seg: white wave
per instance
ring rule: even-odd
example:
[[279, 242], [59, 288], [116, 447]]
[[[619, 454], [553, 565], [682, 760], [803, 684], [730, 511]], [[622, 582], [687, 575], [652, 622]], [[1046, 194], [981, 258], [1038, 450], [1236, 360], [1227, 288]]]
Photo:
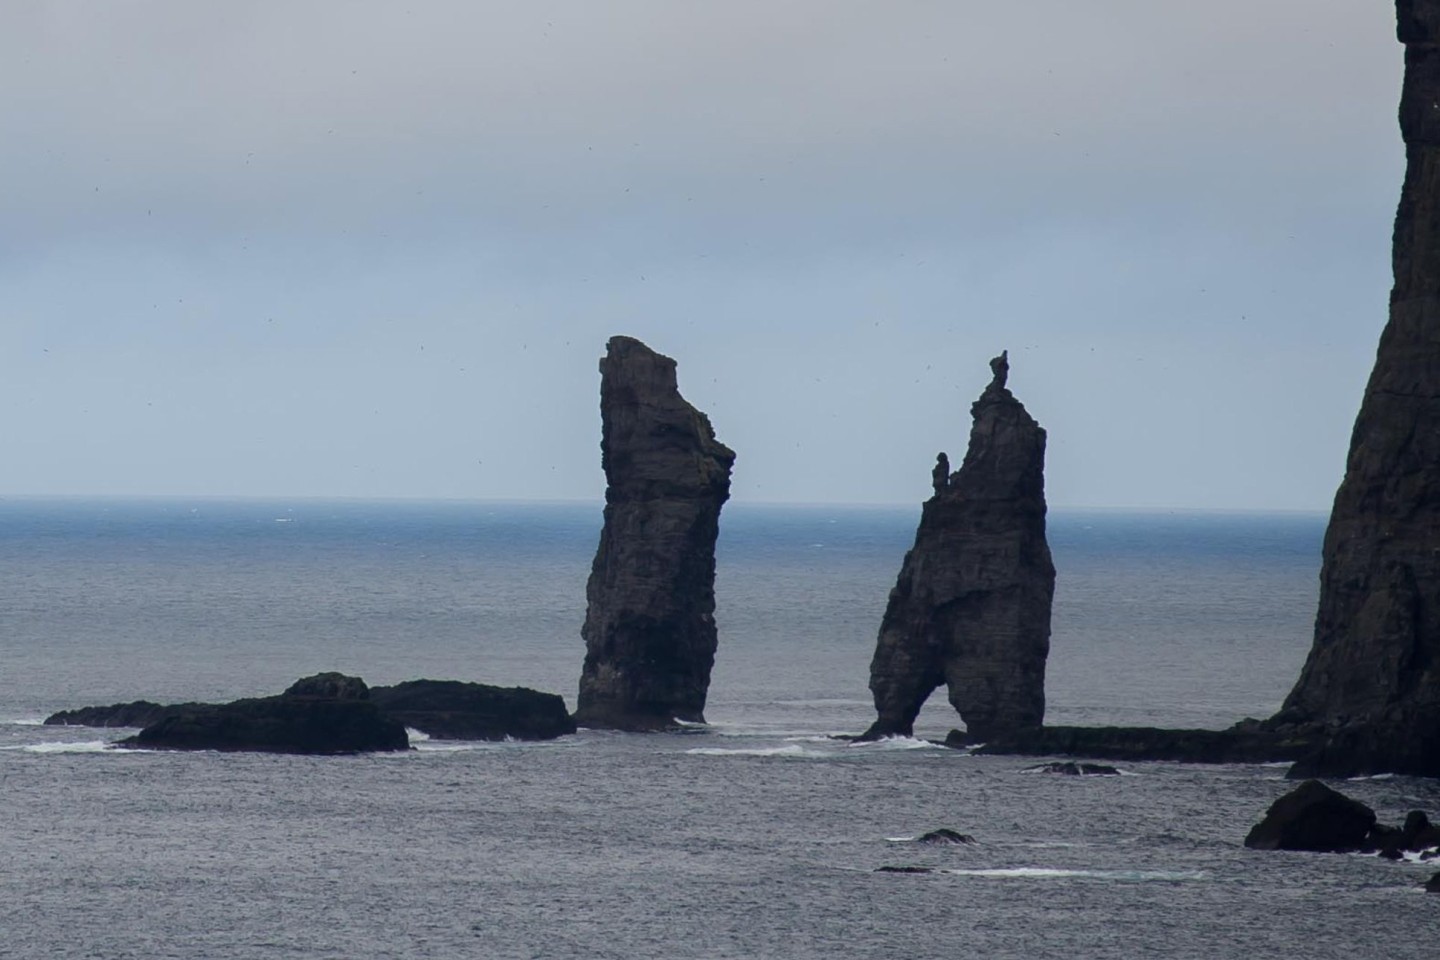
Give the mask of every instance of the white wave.
[[93, 753], [109, 751], [112, 745], [110, 741], [97, 740], [78, 742], [59, 742], [21, 745], [4, 749], [46, 754], [55, 753]]
[[415, 753], [456, 753], [498, 748], [503, 746], [503, 743], [476, 741], [437, 741], [430, 740], [412, 744]]
[[1427, 865], [1433, 865], [1440, 861], [1436, 859], [1440, 856], [1440, 847], [1433, 847], [1416, 851], [1401, 851], [1403, 861], [1411, 863], [1423, 863]]
[[848, 749], [888, 750], [949, 749], [940, 744], [934, 743], [928, 740], [913, 737], [893, 736], [870, 741], [852, 741], [845, 744]]
[[1350, 781], [1381, 781], [1393, 779], [1396, 774], [1390, 773], [1382, 773], [1374, 775], [1360, 776], [1346, 778]]
[[688, 754], [702, 756], [741, 756], [764, 757], [831, 757], [835, 755], [831, 752], [808, 749], [797, 744], [789, 744], [784, 746], [764, 748], [695, 748], [683, 751]]
[[413, 728], [406, 727], [405, 731], [408, 739], [412, 745], [431, 740], [431, 738], [428, 734]]
[[1091, 870], [1022, 867], [1017, 868], [969, 869], [951, 869], [939, 871], [954, 875], [999, 879], [1092, 879], [1122, 882], [1175, 881], [1204, 880], [1205, 874], [1200, 871]]
[[16, 718], [3, 721], [5, 724], [21, 726], [42, 726], [44, 723], [44, 718]]

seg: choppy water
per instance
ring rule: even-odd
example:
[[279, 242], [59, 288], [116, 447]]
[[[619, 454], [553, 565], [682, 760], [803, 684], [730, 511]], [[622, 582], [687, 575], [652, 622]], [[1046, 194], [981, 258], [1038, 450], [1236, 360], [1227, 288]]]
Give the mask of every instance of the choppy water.
[[[598, 529], [599, 507], [530, 505], [4, 501], [0, 515], [0, 957], [384, 957], [709, 958], [1430, 956], [1440, 924], [1440, 901], [1418, 887], [1437, 868], [1358, 857], [1246, 852], [1239, 840], [1285, 785], [1278, 767], [1134, 764], [1122, 778], [1070, 778], [1022, 772], [1033, 760], [970, 757], [916, 740], [852, 746], [824, 734], [859, 731], [872, 719], [865, 678], [878, 620], [916, 518], [908, 509], [726, 507], [718, 584], [721, 639], [705, 732], [650, 736], [589, 732], [547, 744], [420, 743], [407, 755], [331, 759], [110, 751], [107, 731], [37, 727], [33, 721], [56, 708], [137, 698], [214, 700], [277, 691], [303, 673], [339, 668], [378, 683], [427, 676], [521, 683], [573, 696], [582, 654], [583, 585]], [[1307, 651], [1323, 517], [1053, 515], [1050, 538], [1060, 572], [1048, 685], [1051, 721], [1215, 726], [1275, 710]], [[1415, 806], [1440, 814], [1440, 788], [1430, 782], [1388, 777], [1344, 786], [1393, 821]], [[978, 845], [934, 848], [900, 840], [943, 825], [976, 836]], [[920, 734], [942, 736], [954, 716], [941, 695], [921, 715]], [[873, 873], [881, 865], [931, 865], [930, 875]]]

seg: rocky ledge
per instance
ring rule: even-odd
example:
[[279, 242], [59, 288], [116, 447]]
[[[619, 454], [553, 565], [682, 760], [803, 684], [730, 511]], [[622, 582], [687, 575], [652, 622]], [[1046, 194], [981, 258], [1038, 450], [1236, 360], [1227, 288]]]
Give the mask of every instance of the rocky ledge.
[[69, 710], [58, 711], [43, 720], [46, 725], [100, 727], [139, 728], [154, 724], [167, 714], [181, 710], [200, 708], [208, 705], [194, 702], [171, 705], [166, 705], [147, 700], [100, 706], [90, 706]]
[[164, 705], [145, 700], [59, 712], [46, 719], [45, 724], [144, 728], [122, 745], [158, 749], [202, 749], [329, 754], [408, 748], [407, 726], [435, 739], [472, 740], [545, 740], [576, 732], [576, 727], [560, 696], [519, 687], [507, 688], [457, 681], [417, 680], [369, 689], [363, 680], [337, 673], [324, 673], [298, 681], [279, 696], [245, 699], [226, 704], [189, 703]]
[[278, 696], [246, 699], [218, 705], [188, 705], [171, 708], [137, 734], [118, 742], [122, 746], [149, 749], [243, 751], [300, 754], [343, 754], [405, 750], [410, 746], [403, 724], [383, 715], [370, 698], [364, 681], [332, 672], [302, 679]]
[[477, 683], [421, 679], [398, 684], [371, 688], [370, 699], [384, 715], [435, 739], [460, 740], [546, 740], [574, 733], [576, 725], [560, 696], [520, 687], [504, 688]]
[[[1166, 761], [1188, 763], [1242, 763], [1295, 762], [1311, 754], [1318, 746], [1317, 738], [1299, 731], [1279, 731], [1267, 729], [1252, 719], [1227, 730], [1177, 729], [1138, 727], [1081, 727], [1051, 726], [1013, 731], [975, 746], [975, 752], [1027, 756], [1062, 756], [1124, 761]], [[954, 730], [946, 742], [949, 746], [964, 747], [970, 738]]]

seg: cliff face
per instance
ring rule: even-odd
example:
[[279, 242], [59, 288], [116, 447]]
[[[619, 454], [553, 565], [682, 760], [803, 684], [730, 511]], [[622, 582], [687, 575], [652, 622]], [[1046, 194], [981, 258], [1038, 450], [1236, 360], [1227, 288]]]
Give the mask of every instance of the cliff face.
[[714, 617], [715, 548], [720, 510], [728, 495], [734, 452], [716, 440], [707, 417], [684, 400], [678, 391], [675, 362], [629, 337], [613, 337], [601, 362], [602, 461], [607, 483], [603, 530], [587, 587], [588, 608], [583, 630], [586, 652], [575, 717], [581, 726], [642, 730], [673, 726], [675, 720], [701, 723], [717, 641]]
[[1324, 545], [1321, 592], [1313, 646], [1301, 676], [1272, 724], [1321, 726], [1330, 743], [1299, 772], [1340, 775], [1389, 771], [1440, 776], [1440, 109], [1440, 0], [1398, 0], [1398, 39], [1407, 46], [1399, 116], [1408, 162], [1393, 233], [1394, 286], [1376, 360], [1353, 431], [1345, 476], [1336, 496]]
[[969, 449], [959, 470], [947, 477], [942, 453], [934, 474], [935, 495], [925, 503], [913, 548], [907, 553], [882, 621], [871, 669], [870, 687], [879, 716], [865, 736], [910, 735], [915, 716], [934, 689], [944, 683], [972, 742], [1010, 731], [1040, 727], [1044, 712], [1044, 680], [1055, 572], [1045, 536], [1044, 461], [1046, 433], [1005, 386], [1009, 363], [1004, 355], [991, 362], [995, 377], [973, 406]]

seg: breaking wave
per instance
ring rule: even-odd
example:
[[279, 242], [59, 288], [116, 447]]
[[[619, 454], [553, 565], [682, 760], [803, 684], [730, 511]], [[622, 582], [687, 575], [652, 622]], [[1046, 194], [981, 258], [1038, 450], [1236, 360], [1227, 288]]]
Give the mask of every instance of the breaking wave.
[[1203, 880], [1206, 875], [1201, 871], [1094, 870], [1020, 867], [1015, 868], [967, 869], [947, 869], [939, 871], [946, 874], [993, 879], [1084, 879], [1123, 882], [1170, 882]]
[[110, 741], [100, 740], [78, 742], [58, 742], [20, 745], [2, 748], [8, 750], [47, 754], [113, 752], [117, 749], [121, 752], [133, 752], [114, 747]]

